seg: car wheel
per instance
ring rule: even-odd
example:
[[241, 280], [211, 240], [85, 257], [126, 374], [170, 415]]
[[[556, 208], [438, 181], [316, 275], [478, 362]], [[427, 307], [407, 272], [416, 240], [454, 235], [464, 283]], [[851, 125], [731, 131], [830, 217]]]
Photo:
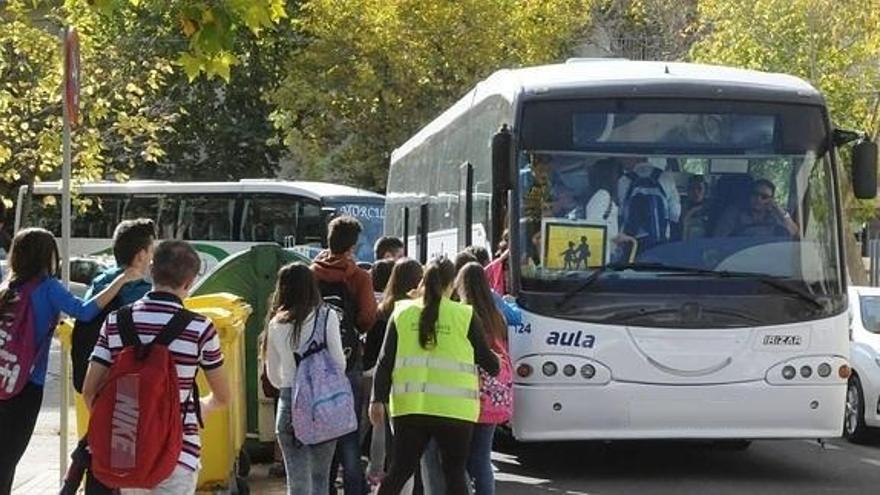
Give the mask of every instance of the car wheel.
[[856, 443], [864, 442], [868, 434], [868, 428], [865, 423], [864, 418], [864, 397], [860, 380], [857, 375], [852, 375], [848, 382], [846, 397], [845, 414], [843, 435], [850, 441]]

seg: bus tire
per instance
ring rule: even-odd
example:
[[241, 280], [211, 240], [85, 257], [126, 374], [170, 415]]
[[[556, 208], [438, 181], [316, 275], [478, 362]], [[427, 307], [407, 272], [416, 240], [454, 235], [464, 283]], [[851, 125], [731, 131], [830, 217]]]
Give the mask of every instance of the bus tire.
[[843, 436], [853, 443], [862, 443], [868, 440], [869, 429], [864, 420], [864, 396], [860, 380], [857, 374], [853, 374], [849, 379], [847, 387], [845, 413], [843, 431]]

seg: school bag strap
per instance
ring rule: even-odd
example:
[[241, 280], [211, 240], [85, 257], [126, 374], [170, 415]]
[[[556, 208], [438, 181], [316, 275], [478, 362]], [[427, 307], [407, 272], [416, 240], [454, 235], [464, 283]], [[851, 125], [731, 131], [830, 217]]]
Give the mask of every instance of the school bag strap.
[[658, 168], [653, 168], [653, 169], [650, 175], [651, 179], [660, 187], [658, 188], [660, 192], [665, 199], [666, 196], [666, 192], [660, 183], [660, 179], [664, 171]]
[[[306, 350], [302, 353], [295, 353], [295, 361], [297, 365], [304, 359], [328, 347], [326, 344], [327, 322], [331, 309], [328, 305], [321, 305], [315, 310], [315, 314], [312, 331]], [[322, 330], [319, 335], [318, 326], [322, 322]], [[320, 340], [317, 338], [320, 334]], [[323, 318], [321, 317], [323, 311]]]
[[157, 337], [148, 345], [144, 345], [138, 336], [133, 317], [132, 305], [128, 305], [118, 309], [116, 317], [118, 330], [124, 347], [135, 347], [138, 359], [144, 359], [148, 352], [149, 346], [155, 344], [167, 347], [180, 336], [190, 323], [196, 318], [196, 314], [183, 308], [177, 311], [165, 325]]

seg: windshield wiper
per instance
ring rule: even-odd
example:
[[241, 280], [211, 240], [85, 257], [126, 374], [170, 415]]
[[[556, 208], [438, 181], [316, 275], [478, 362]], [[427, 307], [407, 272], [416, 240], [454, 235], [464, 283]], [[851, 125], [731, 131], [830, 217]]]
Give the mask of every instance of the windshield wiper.
[[780, 292], [793, 295], [804, 301], [809, 303], [818, 309], [823, 311], [827, 308], [817, 297], [810, 293], [786, 283], [783, 279], [759, 273], [721, 270], [721, 271], [683, 266], [671, 265], [653, 262], [638, 262], [634, 263], [626, 263], [610, 264], [596, 269], [577, 287], [567, 292], [557, 304], [557, 309], [561, 308], [576, 295], [582, 292], [593, 284], [606, 272], [631, 270], [636, 271], [645, 271], [668, 272], [665, 276], [685, 276], [690, 275], [707, 276], [717, 278], [731, 278], [752, 280], [775, 289]]
[[786, 283], [786, 279], [753, 272], [746, 272], [722, 270], [713, 270], [681, 266], [665, 265], [661, 263], [640, 263], [629, 269], [640, 270], [652, 270], [674, 272], [664, 276], [699, 275], [720, 278], [731, 278], [752, 280], [775, 289], [780, 292], [793, 295], [823, 311], [827, 308], [815, 295]]
[[557, 304], [555, 308], [560, 309], [576, 295], [584, 291], [592, 285], [604, 274], [610, 271], [620, 271], [628, 269], [654, 269], [660, 266], [666, 266], [661, 264], [633, 263], [611, 263], [595, 269], [584, 279], [580, 285], [565, 293]]

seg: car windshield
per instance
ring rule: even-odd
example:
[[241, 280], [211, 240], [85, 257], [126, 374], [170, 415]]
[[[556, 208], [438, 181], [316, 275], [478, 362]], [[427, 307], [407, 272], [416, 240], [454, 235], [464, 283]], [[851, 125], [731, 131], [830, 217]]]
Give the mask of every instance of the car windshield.
[[[796, 146], [774, 146], [785, 126], [770, 116], [686, 115], [629, 114], [603, 119], [596, 114], [574, 113], [568, 141], [543, 139], [564, 149], [533, 149], [519, 153], [520, 223], [520, 269], [522, 290], [558, 293], [580, 288], [586, 279], [590, 290], [601, 290], [601, 280], [611, 273], [617, 282], [633, 281], [640, 291], [669, 291], [671, 284], [645, 284], [645, 280], [704, 277], [708, 280], [684, 291], [725, 292], [717, 274], [736, 274], [738, 282], [750, 275], [789, 282], [804, 297], [841, 294], [837, 231], [830, 160], [817, 141]], [[523, 139], [539, 147], [543, 137], [532, 135]]]
[[866, 330], [873, 333], [880, 333], [880, 296], [860, 296], [859, 300], [861, 311], [861, 316], [863, 325]]

